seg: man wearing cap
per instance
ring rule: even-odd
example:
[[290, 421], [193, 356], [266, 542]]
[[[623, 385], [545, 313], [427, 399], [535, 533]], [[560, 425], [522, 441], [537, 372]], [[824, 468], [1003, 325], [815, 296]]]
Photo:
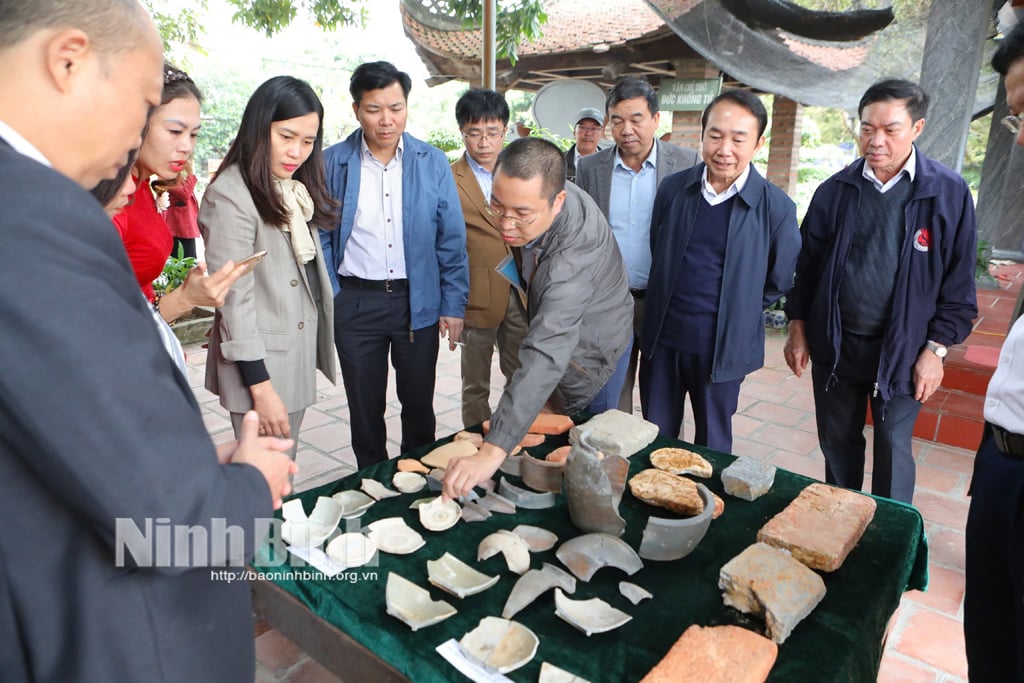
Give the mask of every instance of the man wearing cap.
[[574, 143], [565, 154], [566, 170], [566, 181], [575, 182], [579, 162], [581, 158], [594, 154], [598, 149], [598, 143], [602, 139], [604, 123], [604, 116], [598, 109], [587, 107], [579, 110], [574, 118]]
[[658, 97], [653, 88], [645, 80], [629, 77], [621, 79], [613, 88], [606, 99], [606, 108], [615, 145], [583, 160], [580, 165], [576, 180], [579, 187], [592, 196], [609, 222], [627, 266], [630, 290], [634, 300], [634, 338], [625, 378], [617, 407], [628, 414], [633, 412], [633, 391], [637, 370], [637, 356], [640, 345], [639, 335], [643, 324], [644, 300], [652, 259], [650, 247], [650, 222], [657, 188], [665, 176], [690, 168], [699, 162], [699, 157], [695, 151], [654, 139], [659, 120]]

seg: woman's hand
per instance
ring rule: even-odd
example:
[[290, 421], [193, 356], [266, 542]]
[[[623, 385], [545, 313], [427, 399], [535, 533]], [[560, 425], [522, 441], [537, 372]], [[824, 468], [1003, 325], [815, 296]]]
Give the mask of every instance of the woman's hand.
[[219, 307], [223, 305], [227, 294], [237, 279], [248, 272], [248, 264], [237, 265], [229, 259], [220, 270], [212, 274], [207, 274], [206, 265], [202, 262], [189, 271], [182, 285], [165, 295], [160, 301], [160, 312], [165, 321], [172, 322], [197, 306]]
[[273, 388], [269, 379], [249, 387], [253, 400], [253, 409], [259, 414], [259, 436], [273, 436], [283, 438], [290, 438], [290, 426], [288, 418], [288, 413], [280, 397]]

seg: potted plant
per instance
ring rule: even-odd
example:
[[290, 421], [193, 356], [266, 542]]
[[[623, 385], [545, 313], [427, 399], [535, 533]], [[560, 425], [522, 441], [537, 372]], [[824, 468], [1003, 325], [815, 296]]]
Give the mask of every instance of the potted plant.
[[[212, 321], [213, 313], [211, 309], [200, 307], [194, 309], [171, 324], [172, 329], [182, 345], [201, 341], [206, 337]], [[182, 285], [189, 271], [196, 267], [198, 261], [192, 257], [185, 257], [182, 246], [178, 245], [177, 253], [168, 258], [161, 274], [153, 283], [154, 290], [161, 294], [165, 294]]]
[[788, 326], [788, 319], [783, 309], [785, 302], [785, 297], [783, 296], [763, 311], [764, 327], [772, 329], [786, 329]]

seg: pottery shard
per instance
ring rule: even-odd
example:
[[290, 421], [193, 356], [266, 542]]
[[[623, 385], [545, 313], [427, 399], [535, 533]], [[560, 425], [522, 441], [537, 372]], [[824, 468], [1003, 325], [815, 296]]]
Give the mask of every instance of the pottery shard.
[[405, 458], [397, 461], [397, 469], [402, 472], [413, 472], [427, 474], [430, 470], [419, 461], [412, 458]]
[[575, 425], [569, 416], [547, 413], [541, 413], [533, 422], [528, 431], [535, 434], [554, 435], [562, 434], [570, 430]]
[[552, 451], [545, 456], [545, 460], [556, 463], [564, 463], [568, 457], [572, 447], [571, 445], [566, 445], [558, 448]]
[[718, 586], [723, 592], [723, 603], [743, 612], [765, 619], [768, 635], [774, 643], [782, 644], [798, 623], [816, 607], [826, 593], [824, 582], [819, 575], [796, 560], [789, 553], [761, 542], [750, 546], [720, 569]]
[[518, 445], [519, 447], [526, 448], [538, 446], [544, 443], [546, 437], [542, 434], [528, 433], [523, 438]]
[[474, 445], [478, 449], [483, 445], [483, 435], [478, 433], [466, 431], [460, 431], [454, 435], [453, 441], [468, 441]]
[[650, 457], [651, 464], [655, 467], [673, 474], [689, 474], [702, 478], [710, 478], [713, 473], [712, 465], [699, 454], [682, 448], [662, 448], [653, 452]]
[[752, 501], [758, 498], [769, 490], [773, 484], [776, 468], [773, 466], [755, 459], [746, 457], [740, 457], [722, 471], [721, 479], [726, 493], [748, 501]]
[[630, 491], [637, 498], [646, 503], [667, 509], [682, 515], [697, 515], [703, 510], [703, 502], [694, 482], [658, 469], [645, 469], [629, 480]]
[[705, 681], [717, 683], [763, 683], [767, 678], [777, 657], [778, 646], [770, 640], [758, 634], [738, 626], [729, 625], [710, 627], [704, 627], [694, 624], [687, 629], [658, 664], [642, 679], [640, 683], [677, 683], [681, 681]]
[[783, 510], [767, 522], [758, 532], [756, 540], [789, 551], [792, 556], [810, 568], [828, 572], [837, 570], [860, 539], [875, 513], [876, 505], [874, 500], [862, 494], [820, 483], [815, 483], [808, 486]]
[[658, 427], [642, 418], [614, 409], [610, 409], [586, 422], [570, 429], [569, 440], [571, 444], [576, 444], [581, 433], [588, 434], [588, 441], [591, 446], [606, 455], [617, 455], [628, 458], [651, 443], [658, 436]]
[[422, 464], [435, 468], [446, 469], [451, 458], [469, 456], [475, 454], [479, 449], [469, 441], [465, 440], [458, 440], [443, 445], [436, 448], [421, 459]]

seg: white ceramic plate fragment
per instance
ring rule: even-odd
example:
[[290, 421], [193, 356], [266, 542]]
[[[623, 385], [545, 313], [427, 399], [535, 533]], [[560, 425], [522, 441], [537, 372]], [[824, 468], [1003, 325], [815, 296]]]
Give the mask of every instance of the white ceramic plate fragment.
[[447, 602], [431, 600], [429, 591], [392, 572], [389, 572], [386, 588], [386, 605], [387, 613], [406, 623], [413, 631], [437, 623], [454, 615], [458, 611]]
[[367, 529], [369, 537], [375, 541], [382, 552], [393, 554], [409, 554], [423, 547], [425, 541], [419, 533], [407, 525], [401, 517], [391, 517], [379, 520], [368, 525]]
[[639, 604], [643, 600], [652, 598], [653, 596], [650, 592], [638, 585], [627, 581], [620, 581], [618, 585], [620, 593], [635, 605]]
[[631, 620], [631, 616], [613, 607], [599, 598], [594, 598], [587, 600], [573, 600], [567, 597], [560, 588], [555, 588], [556, 615], [569, 623], [589, 637], [594, 633], [600, 633], [612, 630], [623, 625]]
[[588, 680], [574, 675], [560, 668], [542, 661], [538, 683], [589, 683]]
[[392, 479], [392, 485], [399, 491], [403, 493], [414, 493], [423, 489], [426, 485], [426, 478], [420, 474], [413, 472], [397, 472]]
[[483, 538], [478, 546], [478, 561], [486, 560], [500, 552], [504, 555], [509, 570], [518, 574], [522, 574], [528, 570], [530, 565], [529, 546], [521, 537], [507, 530], [499, 530]]
[[385, 498], [394, 497], [400, 495], [399, 492], [390, 489], [374, 479], [364, 478], [361, 483], [361, 489], [368, 495], [378, 501]]
[[378, 550], [376, 542], [360, 533], [351, 532], [339, 535], [332, 540], [325, 549], [327, 556], [334, 564], [350, 568], [365, 565], [372, 559]]
[[342, 510], [340, 505], [333, 499], [321, 496], [317, 501], [312, 513], [307, 517], [300, 499], [290, 500], [282, 506], [282, 514], [284, 521], [281, 530], [282, 539], [292, 545], [315, 547], [323, 543], [337, 527], [342, 517]]
[[459, 642], [460, 648], [464, 654], [489, 669], [502, 673], [508, 673], [528, 663], [534, 656], [539, 645], [538, 637], [529, 629], [518, 622], [489, 616], [482, 619], [476, 628], [464, 635]]
[[489, 576], [474, 569], [446, 551], [439, 559], [427, 561], [428, 580], [432, 584], [461, 599], [467, 596], [479, 593], [491, 587], [499, 580], [499, 576]]
[[346, 490], [333, 495], [332, 498], [341, 505], [342, 511], [342, 518], [346, 519], [355, 518], [361, 516], [368, 508], [374, 504], [375, 500], [361, 491], [355, 490]]
[[558, 538], [556, 534], [543, 528], [531, 525], [518, 525], [512, 531], [523, 539], [528, 545], [531, 552], [543, 552], [551, 549], [557, 542]]
[[418, 512], [421, 524], [430, 531], [444, 531], [454, 526], [462, 516], [462, 508], [453, 500], [445, 501], [439, 496], [432, 501], [419, 507]]

